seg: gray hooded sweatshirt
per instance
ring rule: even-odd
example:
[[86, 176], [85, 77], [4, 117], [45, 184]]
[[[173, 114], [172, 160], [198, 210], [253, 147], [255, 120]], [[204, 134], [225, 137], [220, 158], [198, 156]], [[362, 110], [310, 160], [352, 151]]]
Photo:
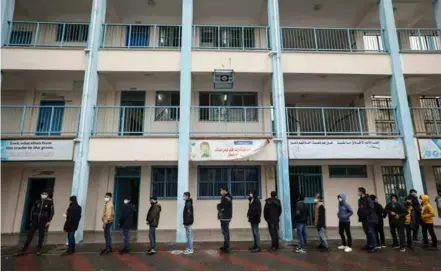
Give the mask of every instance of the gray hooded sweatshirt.
[[343, 200], [340, 202], [339, 203], [337, 216], [338, 216], [340, 222], [350, 222], [350, 218], [353, 214], [353, 211], [349, 204], [346, 201], [346, 195], [342, 193], [337, 196]]

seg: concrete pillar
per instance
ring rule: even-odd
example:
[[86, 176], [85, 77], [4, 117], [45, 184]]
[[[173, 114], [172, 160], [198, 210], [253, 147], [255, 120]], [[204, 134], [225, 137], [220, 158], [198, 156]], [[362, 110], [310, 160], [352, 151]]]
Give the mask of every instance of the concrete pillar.
[[423, 187], [417, 154], [418, 150], [414, 138], [414, 133], [406, 89], [399, 49], [399, 46], [393, 8], [392, 0], [380, 0], [379, 5], [379, 10], [381, 26], [384, 34], [385, 43], [391, 58], [392, 72], [390, 83], [390, 91], [392, 98], [393, 104], [396, 109], [396, 118], [402, 139], [403, 139], [406, 156], [404, 163], [404, 171], [407, 190], [414, 189], [421, 193], [423, 192]]
[[7, 44], [9, 36], [9, 24], [13, 19], [14, 12], [15, 6], [15, 0], [1, 0], [1, 19], [2, 17], [1, 26], [1, 46]]
[[176, 232], [176, 242], [181, 243], [186, 242], [185, 232], [183, 228], [183, 220], [182, 213], [184, 206], [183, 194], [189, 189], [189, 170], [190, 126], [190, 120], [191, 92], [192, 88], [191, 73], [191, 59], [193, 12], [193, 0], [182, 0], [182, 30], [181, 63], [180, 88], [180, 111], [179, 134], [178, 163], [178, 189], [177, 193]]
[[278, 0], [268, 0], [268, 19], [270, 30], [271, 55], [272, 61], [272, 92], [274, 108], [275, 126], [277, 146], [277, 179], [278, 195], [282, 205], [282, 211], [280, 227], [281, 240], [288, 241], [292, 240], [292, 228], [290, 198], [289, 169], [288, 146], [286, 127], [285, 103], [284, 86], [282, 64], [281, 59], [282, 55], [281, 48], [281, 32], [279, 14], [279, 5]]
[[89, 141], [93, 127], [94, 112], [94, 108], [97, 102], [98, 84], [97, 62], [98, 52], [101, 42], [106, 10], [106, 0], [93, 0], [90, 24], [89, 27], [88, 46], [85, 50], [86, 58], [86, 65], [84, 79], [80, 120], [78, 134], [77, 138], [75, 139], [77, 151], [74, 167], [74, 174], [72, 186], [72, 195], [76, 195], [79, 203], [83, 209], [83, 216], [76, 234], [76, 242], [82, 241], [83, 237], [84, 223], [89, 175], [90, 166], [88, 161]]

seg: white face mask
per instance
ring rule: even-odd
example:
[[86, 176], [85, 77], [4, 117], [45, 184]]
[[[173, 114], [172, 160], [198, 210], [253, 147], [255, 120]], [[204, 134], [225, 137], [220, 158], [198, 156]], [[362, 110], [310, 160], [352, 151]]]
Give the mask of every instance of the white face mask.
[[317, 203], [318, 201], [318, 199], [314, 199], [314, 203]]
[[342, 198], [338, 198], [338, 199], [340, 203], [343, 199]]
[[42, 194], [41, 197], [43, 199], [47, 199], [48, 195], [44, 194]]
[[108, 197], [106, 197], [104, 198], [105, 202], [107, 202], [111, 199]]
[[252, 198], [253, 196], [253, 194], [248, 195]]
[[127, 204], [131, 201], [128, 200], [124, 200], [124, 203]]

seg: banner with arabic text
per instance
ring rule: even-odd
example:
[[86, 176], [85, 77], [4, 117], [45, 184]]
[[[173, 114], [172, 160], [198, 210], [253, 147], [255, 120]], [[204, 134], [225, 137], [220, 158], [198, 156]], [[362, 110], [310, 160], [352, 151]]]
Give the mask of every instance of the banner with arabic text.
[[267, 144], [267, 140], [193, 140], [190, 142], [191, 146], [191, 161], [222, 161], [237, 160], [246, 158], [257, 153]]

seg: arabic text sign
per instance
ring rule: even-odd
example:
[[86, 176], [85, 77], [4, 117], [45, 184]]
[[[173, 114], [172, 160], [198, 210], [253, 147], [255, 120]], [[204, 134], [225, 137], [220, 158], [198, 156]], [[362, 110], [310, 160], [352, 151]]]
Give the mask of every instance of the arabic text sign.
[[1, 161], [41, 161], [64, 160], [72, 160], [73, 152], [73, 140], [1, 140]]
[[421, 157], [423, 159], [441, 159], [441, 139], [418, 139], [418, 143]]
[[212, 160], [217, 161], [221, 161], [243, 159], [248, 157], [258, 152], [263, 147], [267, 144], [267, 140], [195, 140], [191, 142], [191, 160], [196, 161], [208, 161]]
[[342, 139], [320, 140], [309, 140], [304, 139], [300, 140], [289, 140], [289, 155], [290, 159], [404, 159], [404, 149], [401, 139], [362, 140]]

